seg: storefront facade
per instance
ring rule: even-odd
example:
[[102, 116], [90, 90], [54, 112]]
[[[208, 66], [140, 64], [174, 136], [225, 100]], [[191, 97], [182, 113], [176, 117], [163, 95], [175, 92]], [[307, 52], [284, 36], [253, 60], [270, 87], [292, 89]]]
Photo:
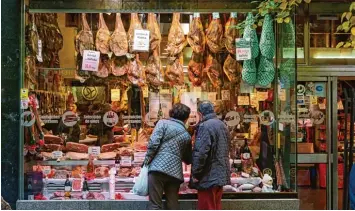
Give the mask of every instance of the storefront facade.
[[[137, 197], [129, 192], [137, 175], [149, 136], [157, 120], [168, 117], [167, 112], [172, 104], [179, 102], [189, 105], [193, 112], [189, 122], [190, 126], [199, 121], [196, 109], [198, 101], [209, 100], [214, 103], [220, 117], [229, 127], [233, 140], [231, 148], [232, 187], [226, 187], [223, 202], [224, 209], [298, 209], [299, 205], [297, 194], [297, 144], [299, 137], [296, 108], [296, 30], [293, 14], [288, 21], [281, 24], [265, 19], [263, 26], [254, 30], [252, 22], [249, 28], [246, 54], [236, 52], [234, 45], [244, 45], [233, 41], [241, 37], [237, 29], [226, 30], [226, 24], [243, 22], [254, 7], [248, 3], [229, 1], [218, 3], [211, 1], [133, 1], [77, 2], [38, 1], [34, 0], [21, 4], [20, 30], [21, 38], [17, 43], [20, 62], [17, 73], [12, 67], [9, 76], [22, 94], [8, 109], [18, 114], [14, 121], [9, 115], [5, 124], [18, 125], [9, 132], [16, 141], [10, 147], [20, 155], [8, 161], [6, 174], [12, 174], [14, 181], [5, 180], [5, 187], [17, 198], [17, 209], [46, 209], [50, 207], [84, 209], [148, 209], [146, 197]], [[196, 193], [187, 187], [190, 166], [184, 166], [187, 182], [181, 186], [181, 209], [196, 209]], [[238, 158], [246, 141], [252, 158]], [[268, 191], [262, 180], [266, 173], [273, 179], [272, 186]], [[87, 172], [90, 153], [94, 157], [95, 173]], [[89, 197], [83, 195], [84, 178], [88, 179]], [[109, 172], [113, 169], [118, 170], [113, 180], [114, 187], [110, 186]], [[134, 30], [156, 36], [153, 40], [143, 36], [135, 35]], [[206, 41], [194, 40], [192, 29], [197, 30], [197, 36], [204, 34], [201, 39]], [[116, 29], [129, 35], [120, 36], [113, 38]], [[65, 190], [67, 174], [69, 178], [71, 192]], [[115, 49], [115, 43], [126, 42], [126, 47], [118, 46], [119, 50]], [[181, 34], [169, 35], [174, 26]], [[236, 167], [239, 159], [243, 162], [241, 167]], [[175, 40], [179, 36], [184, 41], [180, 43]], [[19, 163], [19, 169], [13, 168], [14, 163]], [[98, 63], [89, 65], [96, 57]], [[90, 34], [92, 40], [84, 38]], [[19, 191], [14, 190], [15, 182]], [[138, 46], [139, 39], [144, 43]], [[191, 27], [196, 21], [198, 26]], [[154, 28], [156, 22], [159, 27]]]

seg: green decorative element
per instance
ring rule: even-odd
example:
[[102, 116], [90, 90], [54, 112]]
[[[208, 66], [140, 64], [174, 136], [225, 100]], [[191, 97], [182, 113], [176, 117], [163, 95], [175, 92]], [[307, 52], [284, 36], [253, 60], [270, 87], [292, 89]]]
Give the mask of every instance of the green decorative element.
[[255, 59], [250, 59], [252, 60], [245, 60], [243, 64], [242, 77], [243, 81], [249, 84], [250, 85], [255, 85], [257, 81], [257, 71], [255, 61]]
[[270, 15], [268, 13], [265, 17], [264, 24], [262, 30], [259, 47], [260, 45], [260, 51], [262, 55], [268, 59], [273, 59], [273, 58], [275, 54], [275, 49], [276, 47], [274, 35], [273, 21]]
[[283, 32], [282, 37], [282, 47], [285, 48], [295, 48], [295, 30], [294, 25], [292, 21], [288, 22], [290, 23], [286, 23], [282, 24], [282, 28]]
[[[272, 16], [277, 22], [278, 23], [289, 23], [293, 14], [293, 11], [300, 5], [304, 3], [308, 3], [307, 4], [311, 2], [311, 0], [263, 0], [259, 1], [254, 1], [250, 3], [254, 4], [258, 3], [258, 5], [255, 10], [257, 12], [253, 23], [255, 28], [258, 26], [262, 26], [264, 21], [264, 17], [268, 14]], [[244, 22], [239, 23], [237, 27], [240, 31], [244, 31], [242, 30], [247, 26], [246, 21], [242, 21]]]
[[336, 48], [351, 48], [355, 49], [355, 6], [355, 2], [352, 2], [349, 8], [349, 11], [344, 12], [341, 17], [341, 26], [340, 24], [337, 28], [337, 32], [341, 32], [350, 33], [349, 38], [348, 36], [347, 40], [342, 41], [337, 44]]
[[258, 84], [265, 87], [267, 86], [274, 80], [275, 72], [273, 61], [272, 59], [268, 59], [268, 58], [262, 55], [260, 59], [260, 61], [258, 70], [258, 74], [257, 81], [258, 79]]
[[283, 85], [284, 83], [284, 88], [290, 88], [294, 86], [295, 82], [295, 59], [289, 59], [285, 62], [284, 62], [280, 65], [279, 74], [280, 81]]
[[255, 28], [254, 28], [252, 24], [254, 20], [252, 13], [248, 13], [246, 20], [246, 27], [244, 31], [243, 38], [250, 38], [251, 54], [252, 59], [254, 59], [258, 57], [259, 53], [259, 48], [258, 39]]

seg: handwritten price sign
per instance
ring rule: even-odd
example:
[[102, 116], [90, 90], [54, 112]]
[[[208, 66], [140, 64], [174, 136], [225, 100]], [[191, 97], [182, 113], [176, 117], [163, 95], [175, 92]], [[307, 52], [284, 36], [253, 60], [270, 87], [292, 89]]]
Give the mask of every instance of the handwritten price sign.
[[251, 58], [251, 51], [250, 42], [250, 38], [237, 38], [236, 41], [236, 58], [238, 61], [245, 60], [250, 60]]
[[98, 71], [98, 69], [100, 58], [100, 52], [98, 51], [84, 50], [82, 66], [82, 70], [91, 71]]

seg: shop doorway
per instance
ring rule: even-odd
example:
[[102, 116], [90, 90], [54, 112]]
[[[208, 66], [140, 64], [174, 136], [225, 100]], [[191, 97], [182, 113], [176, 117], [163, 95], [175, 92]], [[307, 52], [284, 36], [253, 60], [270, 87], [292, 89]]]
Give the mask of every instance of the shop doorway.
[[338, 95], [337, 91], [338, 77], [317, 77], [303, 76], [298, 76], [297, 93], [298, 121], [297, 151], [298, 169], [297, 175], [298, 179], [298, 190], [301, 203], [300, 209], [338, 209], [340, 204], [338, 197], [340, 191], [338, 190], [341, 177], [339, 173], [343, 171], [343, 163], [338, 161], [338, 114], [337, 103]]

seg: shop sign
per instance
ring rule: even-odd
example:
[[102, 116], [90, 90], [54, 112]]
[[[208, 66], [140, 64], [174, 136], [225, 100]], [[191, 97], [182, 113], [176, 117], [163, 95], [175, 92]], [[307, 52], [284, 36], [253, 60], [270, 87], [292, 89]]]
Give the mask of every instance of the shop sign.
[[220, 18], [220, 14], [218, 12], [214, 12], [212, 13], [213, 19], [219, 19]]
[[28, 109], [29, 101], [29, 99], [23, 99], [25, 100], [21, 100], [21, 109]]
[[326, 97], [326, 92], [325, 85], [326, 87], [325, 83], [315, 83], [315, 95], [319, 97]]
[[120, 89], [111, 89], [111, 101], [120, 101]]
[[134, 115], [132, 116], [123, 116], [124, 124], [138, 124], [142, 122], [142, 117], [139, 115]]
[[221, 94], [222, 92], [222, 100], [229, 101], [230, 99], [230, 90], [222, 90]]
[[42, 40], [38, 40], [38, 54], [36, 55], [37, 59], [39, 62], [43, 62], [42, 51]]
[[58, 124], [60, 119], [60, 116], [52, 115], [54, 116], [50, 115], [42, 115], [44, 116], [40, 116], [40, 120], [41, 119], [43, 123], [48, 124]]
[[280, 112], [282, 113], [278, 116], [279, 122], [280, 123], [294, 123], [295, 121], [295, 115], [289, 114], [285, 112]]
[[142, 89], [143, 93], [143, 98], [148, 98], [149, 96], [149, 91], [148, 86], [144, 86]]
[[325, 119], [325, 115], [322, 113], [324, 112], [322, 112], [318, 110], [319, 111], [315, 111], [310, 113], [311, 121], [313, 125], [319, 125], [323, 123]]
[[317, 105], [318, 103], [318, 97], [314, 95], [311, 95], [310, 97], [310, 101], [311, 105]]
[[89, 155], [98, 156], [100, 153], [100, 146], [92, 146], [88, 148], [88, 151]]
[[279, 91], [278, 95], [279, 93], [279, 100], [282, 101], [286, 101], [286, 90], [281, 88], [281, 87], [280, 85], [278, 91]]
[[253, 114], [254, 115], [244, 114], [243, 118], [243, 122], [246, 123], [258, 122], [258, 119], [259, 115]]
[[236, 59], [237, 61], [250, 60], [251, 58], [251, 51], [250, 38], [237, 38], [236, 41]]
[[29, 99], [28, 98], [29, 94], [29, 90], [27, 89], [21, 89], [20, 95], [20, 99], [23, 100]]
[[240, 122], [241, 118], [240, 119], [240, 114], [238, 112], [234, 111], [231, 111], [227, 113], [225, 117], [225, 120], [224, 120], [227, 126], [232, 127], [233, 127], [237, 126]]
[[298, 84], [297, 87], [297, 95], [304, 95], [306, 90], [305, 86], [301, 84]]
[[275, 117], [272, 111], [266, 110], [261, 113], [260, 113], [259, 117], [261, 124], [268, 126], [273, 124], [275, 120]]
[[258, 102], [256, 93], [250, 93], [250, 105], [255, 108], [257, 109], [255, 110], [259, 110], [259, 102]]
[[22, 113], [20, 117], [21, 119], [21, 125], [25, 127], [30, 127], [34, 124], [36, 119], [35, 120], [35, 115], [30, 111], [26, 111]]
[[79, 119], [79, 118], [75, 113], [71, 111], [69, 111], [65, 112], [62, 116], [62, 120], [63, 124], [67, 126], [68, 127], [72, 127], [76, 124]]
[[158, 114], [161, 108], [162, 113], [163, 115], [161, 118], [169, 117], [169, 111], [172, 107], [172, 97], [171, 93], [166, 93], [166, 94], [150, 92], [149, 95], [149, 105], [150, 121], [155, 122], [158, 120]]
[[52, 152], [52, 156], [54, 159], [58, 159], [63, 157], [63, 152], [61, 151], [54, 151]]
[[103, 117], [103, 121], [106, 126], [111, 127], [115, 126], [118, 122], [119, 120], [118, 116], [115, 112], [111, 111], [109, 111], [105, 113]]
[[297, 105], [305, 105], [305, 99], [304, 95], [297, 95]]
[[100, 53], [99, 51], [85, 50], [84, 49], [82, 65], [82, 70], [91, 71], [98, 71], [99, 64], [100, 58]]
[[246, 105], [246, 106], [250, 105], [249, 98], [249, 96], [238, 96], [237, 98], [237, 102], [239, 106], [243, 106]]
[[257, 92], [257, 100], [260, 101], [264, 101], [268, 99], [268, 92]]
[[132, 157], [130, 156], [122, 156], [120, 162], [120, 166], [123, 167], [131, 167], [132, 165]]
[[100, 121], [102, 117], [99, 115], [84, 115], [84, 123], [89, 124], [96, 124], [100, 123]]
[[217, 100], [216, 99], [217, 93], [215, 92], [209, 92], [208, 95], [208, 100], [213, 103]]
[[133, 49], [135, 51], [141, 51], [145, 52], [149, 51], [150, 32], [149, 30], [140, 30], [136, 29], [135, 31], [134, 29]]
[[[254, 87], [250, 85], [249, 84], [244, 82], [243, 80], [240, 84], [240, 93], [246, 94], [253, 93]], [[238, 89], [236, 89], [236, 93], [238, 93]]]

